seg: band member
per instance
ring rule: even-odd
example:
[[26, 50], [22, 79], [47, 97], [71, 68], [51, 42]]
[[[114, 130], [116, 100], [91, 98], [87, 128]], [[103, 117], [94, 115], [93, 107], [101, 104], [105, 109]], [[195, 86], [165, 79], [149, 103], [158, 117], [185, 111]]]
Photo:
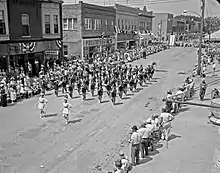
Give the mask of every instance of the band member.
[[80, 93], [81, 89], [82, 83], [80, 79], [78, 79], [77, 88], [77, 89], [79, 96], [81, 92]]
[[112, 93], [111, 94], [111, 98], [113, 105], [115, 105], [117, 93], [116, 87], [114, 87]]
[[40, 118], [41, 118], [45, 117], [46, 113], [45, 108], [46, 110], [46, 105], [48, 102], [48, 100], [43, 96], [45, 96], [44, 93], [41, 93], [37, 103], [38, 104], [38, 108], [40, 111]]
[[69, 118], [70, 110], [72, 106], [69, 102], [68, 104], [68, 100], [67, 97], [64, 97], [64, 101], [62, 105], [62, 107], [60, 111], [64, 112], [63, 113], [63, 116], [66, 121], [66, 124], [70, 123], [69, 122]]
[[109, 97], [111, 97], [110, 92], [111, 94], [111, 89], [112, 89], [110, 84], [109, 82], [106, 86], [107, 93]]
[[70, 83], [68, 87], [69, 93], [70, 98], [73, 98], [73, 87], [71, 83]]
[[123, 90], [125, 95], [127, 95], [127, 90], [128, 82], [126, 78], [123, 83]]
[[58, 97], [59, 85], [59, 83], [57, 79], [54, 83], [54, 91], [56, 96]]
[[87, 87], [85, 83], [84, 82], [82, 89], [82, 96], [84, 102], [86, 99], [86, 91]]
[[92, 96], [94, 97], [95, 85], [96, 85], [95, 81], [92, 81], [91, 86], [90, 87]]
[[119, 92], [118, 94], [119, 94], [120, 99], [122, 99], [123, 93], [123, 83], [122, 82], [120, 83], [118, 88]]
[[98, 89], [98, 98], [100, 103], [102, 103], [103, 89], [104, 88], [100, 87]]
[[204, 100], [205, 92], [206, 94], [207, 85], [205, 81], [204, 79], [200, 85], [200, 100], [203, 101]]

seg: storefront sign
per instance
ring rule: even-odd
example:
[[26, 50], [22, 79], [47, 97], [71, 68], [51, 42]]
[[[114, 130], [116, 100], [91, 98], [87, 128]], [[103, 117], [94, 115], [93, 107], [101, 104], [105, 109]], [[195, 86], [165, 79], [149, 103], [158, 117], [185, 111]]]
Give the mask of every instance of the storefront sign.
[[36, 5], [37, 1], [35, 0], [12, 0], [12, 3], [22, 5]]
[[59, 51], [55, 51], [51, 50], [52, 51], [48, 50], [46, 52], [45, 50], [45, 55], [57, 55], [55, 56], [59, 55]]
[[115, 44], [115, 39], [111, 38], [106, 38], [102, 39], [101, 38], [97, 39], [87, 39], [83, 40], [83, 46], [86, 47], [100, 46], [103, 45]]

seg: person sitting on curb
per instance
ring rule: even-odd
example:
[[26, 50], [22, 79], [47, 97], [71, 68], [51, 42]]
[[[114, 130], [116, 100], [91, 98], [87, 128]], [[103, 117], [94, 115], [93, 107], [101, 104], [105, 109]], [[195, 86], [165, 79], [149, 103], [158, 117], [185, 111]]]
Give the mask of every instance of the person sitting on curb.
[[115, 164], [114, 173], [126, 173], [122, 168], [122, 164], [121, 160], [117, 160], [116, 162], [115, 160]]
[[121, 160], [122, 165], [121, 169], [122, 168], [123, 171], [124, 169], [125, 173], [129, 173], [127, 172], [131, 171], [132, 167], [131, 163], [129, 162], [128, 158], [124, 153], [123, 151], [120, 151], [119, 156]]

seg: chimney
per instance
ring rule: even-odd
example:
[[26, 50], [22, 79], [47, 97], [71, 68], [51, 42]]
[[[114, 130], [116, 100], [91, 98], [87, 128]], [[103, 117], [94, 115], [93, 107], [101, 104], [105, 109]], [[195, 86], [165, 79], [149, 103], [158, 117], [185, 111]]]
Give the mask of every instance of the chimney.
[[143, 11], [147, 11], [146, 6], [144, 6], [143, 9]]

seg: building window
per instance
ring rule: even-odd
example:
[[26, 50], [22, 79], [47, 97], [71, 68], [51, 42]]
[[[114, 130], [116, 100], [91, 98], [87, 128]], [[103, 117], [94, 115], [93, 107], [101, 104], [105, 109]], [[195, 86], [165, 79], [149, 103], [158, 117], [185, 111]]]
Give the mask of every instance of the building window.
[[63, 19], [63, 29], [66, 30], [74, 30], [76, 27], [77, 22], [77, 18], [71, 18], [67, 19]]
[[22, 23], [22, 35], [25, 36], [29, 36], [30, 34], [30, 30], [29, 19], [29, 15], [27, 14], [23, 14], [21, 15]]
[[72, 19], [68, 19], [68, 30], [73, 30], [73, 20]]
[[45, 15], [45, 32], [46, 34], [50, 34], [51, 33], [50, 26], [50, 15]]
[[5, 27], [5, 23], [4, 10], [0, 10], [0, 34], [3, 34], [1, 35], [6, 34]]
[[125, 30], [127, 30], [127, 20], [125, 20]]
[[54, 20], [54, 33], [58, 33], [59, 32], [58, 25], [58, 15], [55, 15], [53, 16]]
[[77, 22], [77, 18], [73, 18], [73, 29], [76, 29]]
[[63, 52], [65, 56], [68, 56], [68, 46], [67, 45], [63, 45]]
[[105, 30], [107, 30], [108, 25], [108, 21], [106, 19], [105, 21]]
[[84, 29], [87, 30], [92, 30], [92, 19], [88, 18], [84, 18]]
[[94, 22], [94, 30], [101, 30], [101, 20], [99, 19], [95, 19]]
[[63, 28], [64, 30], [68, 30], [68, 19], [64, 19], [63, 22]]
[[121, 20], [122, 24], [122, 31], [124, 28], [124, 20]]

